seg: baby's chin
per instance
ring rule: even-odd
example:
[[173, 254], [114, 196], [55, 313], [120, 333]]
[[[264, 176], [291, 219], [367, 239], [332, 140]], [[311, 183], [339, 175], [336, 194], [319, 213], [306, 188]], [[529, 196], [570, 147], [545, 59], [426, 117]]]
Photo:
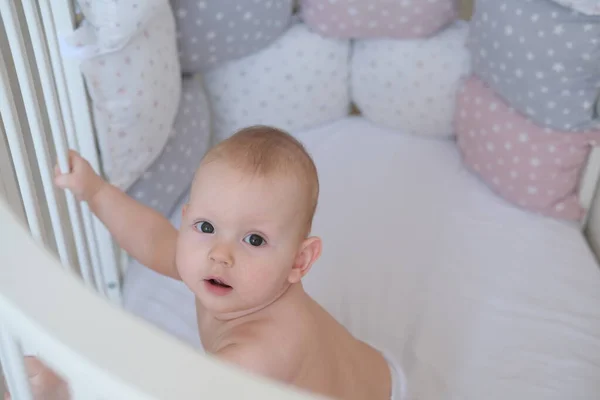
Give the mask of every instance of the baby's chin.
[[270, 298], [263, 301], [243, 301], [233, 289], [230, 293], [222, 296], [216, 296], [204, 291], [194, 292], [197, 300], [204, 310], [218, 319], [227, 320], [243, 317], [254, 313], [263, 309], [273, 303], [274, 299]]
[[229, 320], [243, 317], [253, 313], [262, 307], [249, 307], [246, 305], [235, 304], [235, 301], [231, 301], [218, 299], [208, 299], [200, 297], [197, 297], [198, 301], [201, 305], [205, 312], [220, 320]]
[[241, 312], [246, 308], [244, 304], [240, 304], [240, 299], [234, 288], [230, 287], [223, 287], [213, 282], [201, 281], [190, 284], [186, 283], [186, 285], [192, 292], [203, 308], [211, 314], [237, 313]]

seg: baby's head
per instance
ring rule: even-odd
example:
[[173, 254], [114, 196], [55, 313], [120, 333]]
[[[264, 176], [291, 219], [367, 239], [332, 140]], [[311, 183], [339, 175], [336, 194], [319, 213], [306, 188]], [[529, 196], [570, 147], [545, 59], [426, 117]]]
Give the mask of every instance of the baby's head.
[[311, 158], [299, 142], [288, 134], [268, 126], [256, 126], [244, 129], [212, 148], [203, 159], [192, 184], [189, 203], [184, 209], [177, 249], [177, 268], [182, 279], [207, 309], [225, 318], [246, 314], [266, 306], [278, 298], [290, 285], [298, 283], [321, 253], [321, 240], [309, 236], [319, 194], [319, 184], [315, 166]]

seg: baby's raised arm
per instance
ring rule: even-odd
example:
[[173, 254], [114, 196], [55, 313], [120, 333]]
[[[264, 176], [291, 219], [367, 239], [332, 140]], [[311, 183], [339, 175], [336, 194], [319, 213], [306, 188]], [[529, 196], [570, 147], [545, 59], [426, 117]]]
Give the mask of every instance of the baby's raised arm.
[[163, 275], [180, 280], [175, 264], [175, 255], [177, 232], [173, 225], [163, 216], [154, 210], [138, 202], [96, 174], [91, 165], [76, 152], [71, 151], [69, 155], [70, 172], [66, 174], [61, 174], [57, 167], [55, 182], [58, 187], [70, 190], [78, 200], [87, 202], [93, 212], [107, 228], [121, 247], [142, 264]]

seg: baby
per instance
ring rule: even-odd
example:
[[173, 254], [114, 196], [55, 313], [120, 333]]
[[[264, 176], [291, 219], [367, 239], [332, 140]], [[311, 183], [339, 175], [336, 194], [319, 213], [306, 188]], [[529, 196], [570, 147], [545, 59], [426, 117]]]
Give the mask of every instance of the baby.
[[[71, 190], [78, 199], [87, 203], [124, 249], [142, 264], [163, 275], [182, 281], [195, 295], [199, 336], [206, 352], [249, 371], [331, 398], [382, 400], [403, 398], [404, 386], [401, 370], [380, 352], [356, 339], [305, 292], [301, 280], [321, 254], [321, 239], [309, 235], [319, 193], [317, 172], [312, 160], [301, 144], [291, 136], [271, 127], [257, 126], [244, 129], [212, 148], [204, 157], [192, 183], [189, 202], [183, 209], [181, 226], [178, 232], [165, 217], [132, 199], [97, 175], [86, 161], [72, 151], [70, 158], [71, 172], [63, 175], [57, 172], [56, 185]], [[29, 359], [30, 370], [38, 368], [38, 374], [52, 374]], [[55, 384], [56, 380], [46, 379], [55, 383], [46, 385], [57, 392], [65, 392], [63, 385]]]

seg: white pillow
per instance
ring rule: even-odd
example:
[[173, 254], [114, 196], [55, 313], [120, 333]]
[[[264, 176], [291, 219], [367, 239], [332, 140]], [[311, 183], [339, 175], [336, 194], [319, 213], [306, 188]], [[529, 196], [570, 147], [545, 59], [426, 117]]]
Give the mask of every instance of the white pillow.
[[468, 24], [460, 20], [437, 35], [427, 39], [405, 40], [382, 39], [357, 41], [353, 50], [352, 65], [352, 96], [355, 103], [365, 117], [383, 126], [418, 135], [441, 137], [453, 136], [453, 122], [457, 91], [464, 79], [470, 74], [471, 68], [470, 54], [466, 46], [466, 40], [468, 33]]
[[66, 39], [63, 48], [65, 55], [81, 58], [81, 68], [92, 100], [94, 120], [104, 174], [111, 183], [124, 190], [137, 180], [162, 151], [171, 133], [181, 94], [181, 76], [177, 50], [174, 18], [168, 3], [164, 3], [142, 29], [120, 50], [107, 50], [100, 45], [102, 41], [91, 24], [85, 23]]
[[350, 46], [348, 40], [329, 39], [312, 32], [303, 24], [295, 24], [290, 30], [269, 46], [257, 53], [235, 61], [230, 62], [205, 74], [205, 83], [213, 109], [213, 118], [216, 141], [230, 137], [238, 129], [255, 124], [269, 124], [285, 130], [292, 131], [313, 127], [342, 117], [348, 114], [350, 109], [349, 87], [349, 67], [348, 62]]
[[557, 3], [561, 5], [572, 9], [578, 12], [588, 15], [600, 15], [600, 1], [596, 0], [553, 0]]
[[98, 38], [98, 46], [105, 49], [111, 49], [116, 50], [126, 45], [142, 28], [146, 26], [159, 9], [163, 8], [165, 4], [169, 4], [167, 0], [80, 0], [78, 4], [87, 21], [93, 28]]

